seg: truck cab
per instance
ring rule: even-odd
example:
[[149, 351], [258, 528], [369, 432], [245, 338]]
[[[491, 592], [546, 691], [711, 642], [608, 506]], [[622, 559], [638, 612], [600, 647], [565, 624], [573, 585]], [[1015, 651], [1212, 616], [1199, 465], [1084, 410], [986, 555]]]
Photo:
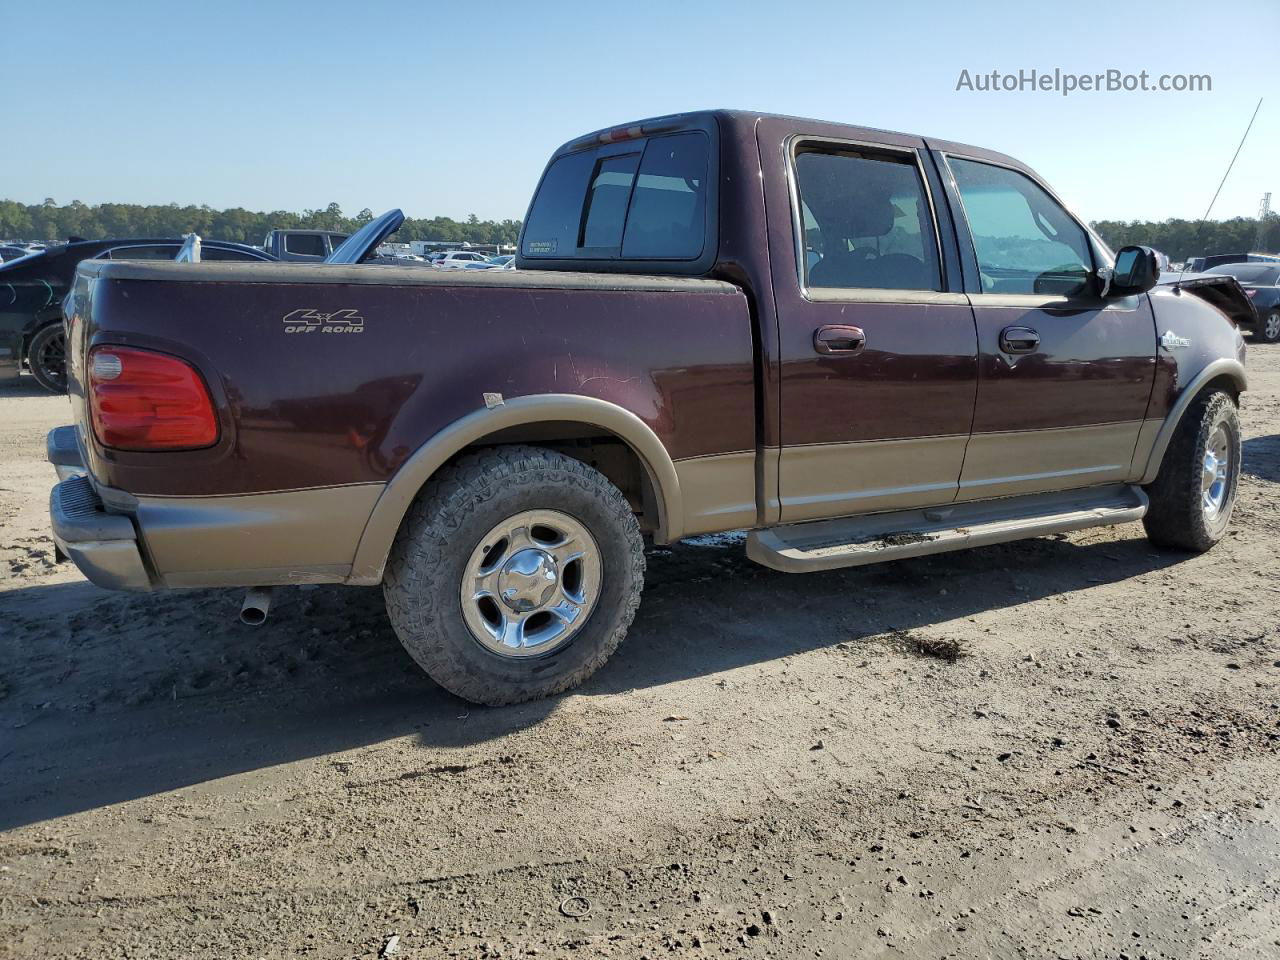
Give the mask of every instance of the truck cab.
[[265, 235], [262, 246], [265, 251], [281, 261], [318, 263], [323, 261], [348, 238], [348, 234], [334, 231], [302, 229], [284, 229], [279, 228], [271, 230]]

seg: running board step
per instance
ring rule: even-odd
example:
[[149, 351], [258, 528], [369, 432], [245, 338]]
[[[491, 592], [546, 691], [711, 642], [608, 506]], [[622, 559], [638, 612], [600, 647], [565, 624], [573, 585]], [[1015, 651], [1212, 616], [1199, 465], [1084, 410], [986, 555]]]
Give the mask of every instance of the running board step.
[[1148, 498], [1140, 488], [1128, 484], [949, 505], [939, 507], [785, 525], [750, 532], [745, 549], [749, 558], [769, 568], [794, 574], [875, 563], [1138, 520], [1147, 512]]

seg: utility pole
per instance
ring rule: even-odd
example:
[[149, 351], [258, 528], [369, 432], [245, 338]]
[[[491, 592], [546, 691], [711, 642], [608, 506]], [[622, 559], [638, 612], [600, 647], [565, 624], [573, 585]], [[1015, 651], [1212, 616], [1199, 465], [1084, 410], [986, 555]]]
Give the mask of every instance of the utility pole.
[[1269, 191], [1264, 193], [1259, 207], [1257, 232], [1255, 240], [1255, 248], [1261, 251], [1264, 246], [1265, 239], [1268, 232], [1268, 221], [1273, 215], [1271, 204], [1272, 193]]

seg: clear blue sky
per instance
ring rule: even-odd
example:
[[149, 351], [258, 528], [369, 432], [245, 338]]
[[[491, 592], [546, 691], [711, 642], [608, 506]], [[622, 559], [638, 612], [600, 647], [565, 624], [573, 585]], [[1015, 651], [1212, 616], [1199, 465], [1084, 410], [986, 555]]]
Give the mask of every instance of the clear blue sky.
[[[1280, 208], [1280, 89], [1274, 85], [1280, 1], [1054, 3], [1050, 14], [1033, 2], [770, 2], [514, 3], [486, 0], [148, 2], [59, 0], [0, 0], [0, 58], [6, 83], [0, 107], [0, 199], [187, 203], [295, 210], [336, 201], [348, 212], [402, 206], [410, 216], [521, 217], [549, 151], [577, 134], [626, 120], [703, 107], [731, 107], [833, 119], [966, 141], [1008, 152], [1031, 164], [1087, 219], [1198, 217], [1209, 201], [1260, 94], [1272, 90], [1213, 216], [1253, 215], [1266, 189]], [[1107, 70], [1211, 74], [1211, 93], [976, 93], [955, 91], [960, 71], [1055, 69], [1079, 73]]]

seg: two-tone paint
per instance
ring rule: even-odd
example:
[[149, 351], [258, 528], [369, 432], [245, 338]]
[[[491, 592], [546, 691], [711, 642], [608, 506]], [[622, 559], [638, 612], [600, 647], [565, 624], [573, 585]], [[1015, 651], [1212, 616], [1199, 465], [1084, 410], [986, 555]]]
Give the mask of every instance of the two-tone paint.
[[[657, 542], [700, 533], [1150, 479], [1190, 393], [1215, 379], [1243, 391], [1243, 346], [1226, 306], [1194, 291], [1104, 298], [1100, 282], [1079, 298], [986, 295], [948, 160], [957, 156], [1010, 167], [1042, 184], [1032, 171], [1008, 157], [965, 145], [824, 122], [715, 111], [655, 121], [663, 130], [715, 127], [714, 254], [702, 277], [634, 275], [585, 263], [574, 273], [534, 269], [441, 273], [401, 267], [85, 263], [71, 301], [72, 392], [87, 469], [108, 509], [134, 518], [151, 584], [169, 586], [380, 581], [389, 546], [411, 502], [436, 472], [467, 447], [513, 441], [550, 443], [592, 459], [627, 492]], [[910, 158], [927, 186], [943, 277], [937, 292], [805, 288], [793, 164], [798, 146], [865, 147]], [[106, 343], [167, 351], [194, 363], [208, 384], [220, 422], [219, 440], [209, 449], [176, 453], [128, 453], [104, 448], [89, 428], [80, 368], [89, 349]], [[815, 329], [833, 324], [859, 328], [866, 349], [837, 357], [815, 348]], [[1000, 331], [1017, 324], [1040, 331], [1039, 349], [1015, 358], [1001, 350]], [[1169, 329], [1195, 346], [1170, 352], [1158, 340]], [[1095, 269], [1109, 268], [1112, 254], [1094, 237]], [[662, 266], [632, 264], [636, 275]]]

